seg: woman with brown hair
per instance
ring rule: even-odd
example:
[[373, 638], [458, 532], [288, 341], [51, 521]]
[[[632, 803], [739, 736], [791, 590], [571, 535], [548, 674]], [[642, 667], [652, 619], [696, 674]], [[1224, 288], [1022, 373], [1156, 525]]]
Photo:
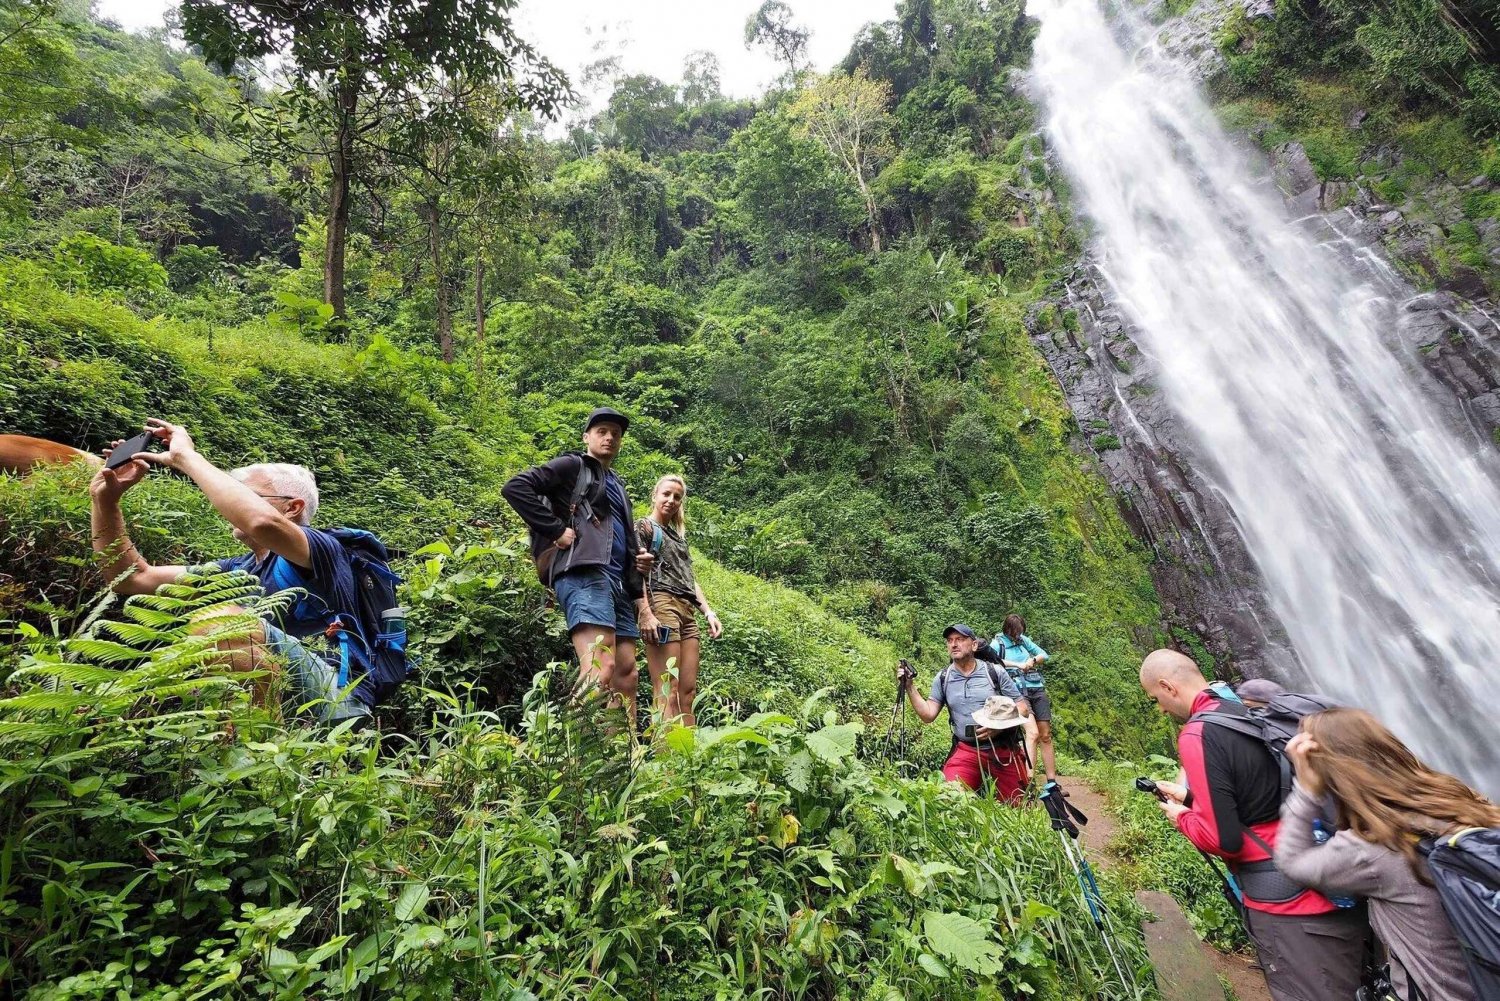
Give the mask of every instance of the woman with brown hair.
[[[1428, 767], [1374, 717], [1359, 709], [1337, 708], [1306, 716], [1285, 749], [1296, 771], [1296, 785], [1283, 806], [1274, 855], [1277, 868], [1289, 879], [1326, 893], [1358, 896], [1368, 900], [1371, 925], [1391, 955], [1391, 980], [1399, 998], [1415, 997], [1413, 986], [1429, 1001], [1476, 1001], [1478, 995], [1468, 977], [1459, 942], [1447, 918], [1417, 843], [1423, 838], [1462, 828], [1500, 826], [1500, 809], [1457, 778]], [[1324, 796], [1337, 808], [1337, 834], [1318, 845], [1313, 824], [1322, 821]]]
[[[641, 622], [653, 694], [664, 720], [676, 720], [684, 726], [695, 726], [694, 704], [701, 650], [701, 644], [696, 615], [700, 610], [706, 619], [710, 637], [717, 639], [724, 629], [694, 578], [683, 512], [686, 488], [683, 477], [671, 473], [660, 478], [651, 492], [652, 515], [635, 522], [640, 545], [656, 557], [645, 587], [647, 601], [656, 623]], [[669, 664], [675, 664], [675, 674], [669, 671]]]
[[1001, 632], [991, 640], [991, 649], [1001, 657], [1004, 666], [1030, 704], [1034, 725], [1029, 719], [1026, 731], [1027, 756], [1034, 767], [1037, 763], [1037, 753], [1039, 749], [1047, 782], [1056, 783], [1057, 771], [1053, 739], [1051, 703], [1040, 668], [1048, 659], [1048, 654], [1025, 634], [1026, 622], [1020, 614], [1012, 613], [1004, 619]]

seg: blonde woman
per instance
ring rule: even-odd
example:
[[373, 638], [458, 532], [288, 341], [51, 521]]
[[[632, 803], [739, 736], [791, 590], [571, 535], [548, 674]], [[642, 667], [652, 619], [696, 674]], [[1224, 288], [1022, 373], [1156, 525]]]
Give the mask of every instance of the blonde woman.
[[[676, 720], [686, 727], [695, 725], [694, 705], [701, 648], [696, 612], [703, 612], [711, 638], [719, 638], [723, 627], [694, 578], [683, 513], [686, 485], [683, 477], [671, 473], [660, 478], [652, 491], [650, 516], [635, 523], [641, 548], [657, 556], [646, 582], [646, 596], [657, 623], [640, 622], [654, 696], [666, 720]], [[675, 664], [675, 677], [668, 670], [669, 663]]]

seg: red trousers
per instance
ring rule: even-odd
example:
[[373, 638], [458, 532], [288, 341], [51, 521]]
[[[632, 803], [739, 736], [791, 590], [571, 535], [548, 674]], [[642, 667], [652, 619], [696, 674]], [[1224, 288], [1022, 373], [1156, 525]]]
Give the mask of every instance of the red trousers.
[[961, 782], [976, 791], [980, 791], [983, 776], [988, 776], [994, 785], [996, 798], [1018, 804], [1029, 777], [1021, 749], [992, 749], [987, 747], [982, 750], [958, 741], [942, 769], [945, 780]]

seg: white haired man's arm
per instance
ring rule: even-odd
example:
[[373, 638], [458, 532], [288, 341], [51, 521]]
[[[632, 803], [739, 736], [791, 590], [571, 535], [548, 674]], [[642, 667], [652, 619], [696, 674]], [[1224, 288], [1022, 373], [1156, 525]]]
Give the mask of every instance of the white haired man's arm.
[[309, 568], [311, 558], [309, 542], [303, 528], [295, 521], [278, 510], [249, 486], [217, 467], [199, 453], [185, 429], [158, 419], [151, 419], [149, 423], [167, 445], [163, 452], [141, 454], [140, 458], [152, 463], [177, 469], [196, 483], [221, 516], [242, 534], [253, 550], [270, 550], [300, 567]]

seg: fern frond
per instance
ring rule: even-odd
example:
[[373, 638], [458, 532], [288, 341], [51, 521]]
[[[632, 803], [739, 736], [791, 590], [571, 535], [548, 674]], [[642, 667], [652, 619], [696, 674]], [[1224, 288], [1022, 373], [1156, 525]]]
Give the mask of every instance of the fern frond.
[[74, 728], [66, 723], [44, 720], [16, 720], [0, 719], [0, 746], [15, 744], [27, 744], [32, 745], [48, 743], [70, 732]]
[[11, 680], [23, 680], [31, 678], [47, 678], [59, 683], [72, 685], [76, 687], [87, 687], [111, 684], [118, 681], [122, 675], [121, 670], [78, 663], [49, 663], [23, 666], [11, 674]]
[[132, 602], [123, 608], [123, 614], [135, 622], [145, 626], [156, 628], [169, 628], [183, 625], [184, 618], [175, 614], [150, 608], [140, 603]]
[[[159, 592], [155, 594], [134, 596], [129, 600], [132, 605], [142, 606], [161, 611], [170, 612], [184, 617], [195, 608], [193, 603], [185, 599]], [[162, 591], [174, 585], [164, 585]]]
[[110, 664], [122, 664], [149, 658], [150, 654], [128, 645], [112, 641], [85, 637], [64, 641], [65, 652], [96, 662]]
[[137, 647], [142, 647], [154, 644], [171, 642], [179, 635], [176, 631], [153, 628], [149, 626], [112, 620], [99, 622], [99, 631], [112, 634], [119, 640]]
[[83, 697], [78, 692], [67, 690], [52, 692], [36, 690], [0, 700], [0, 714], [5, 714], [47, 711], [53, 712], [72, 711], [93, 705], [99, 700], [95, 698]]

